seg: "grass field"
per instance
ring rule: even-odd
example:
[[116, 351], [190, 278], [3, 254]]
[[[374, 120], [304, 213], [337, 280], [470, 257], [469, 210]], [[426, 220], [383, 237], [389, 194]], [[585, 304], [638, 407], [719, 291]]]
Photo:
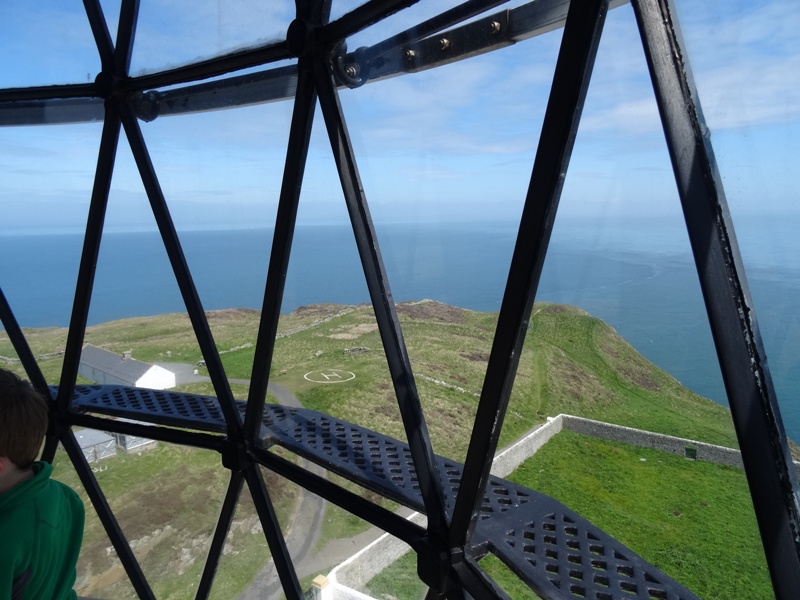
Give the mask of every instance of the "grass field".
[[[214, 452], [158, 443], [155, 448], [137, 453], [121, 453], [94, 464], [95, 474], [157, 598], [192, 599], [202, 571], [230, 474], [219, 466], [219, 458]], [[84, 501], [87, 515], [76, 590], [83, 595], [119, 599], [136, 599], [135, 594], [103, 528], [66, 456], [60, 451], [54, 462], [54, 476], [78, 491]], [[213, 598], [227, 599], [239, 595], [269, 559], [269, 552], [251, 499], [245, 488], [240, 499], [215, 582]], [[273, 474], [264, 470], [266, 481], [281, 522], [285, 523], [293, 504], [295, 491]]]
[[[574, 307], [538, 303], [533, 310], [499, 446], [510, 444], [536, 424], [561, 412], [732, 447], [737, 446], [728, 410], [685, 389], [676, 380], [644, 359], [609, 326]], [[406, 441], [394, 388], [371, 306], [319, 305], [304, 307], [280, 319], [270, 379], [292, 390], [304, 405]], [[464, 458], [491, 349], [498, 314], [469, 311], [429, 301], [398, 304], [397, 310], [435, 452], [461, 462]], [[124, 527], [133, 522], [131, 539], [143, 538], [170, 525], [176, 531], [183, 531], [182, 519], [190, 504], [172, 504], [162, 512], [176, 516], [152, 519], [145, 525], [134, 509], [126, 512], [125, 495], [163, 496], [163, 490], [191, 488], [194, 477], [208, 485], [196, 494], [204, 500], [203, 515], [190, 525], [198, 530], [172, 545], [172, 552], [196, 557], [212, 525], [228, 481], [217, 456], [192, 453], [179, 461], [187, 468], [169, 470], [168, 462], [141, 458], [142, 467], [133, 467], [134, 459], [115, 459], [102, 474], [114, 509], [119, 504]], [[148, 362], [179, 362], [194, 364], [202, 358], [186, 314], [172, 314], [128, 319], [89, 327], [84, 341], [117, 352], [131, 350], [134, 358]], [[229, 379], [249, 379], [253, 368], [259, 312], [247, 308], [207, 312], [209, 324]], [[58, 383], [66, 335], [65, 329], [29, 329], [25, 334], [49, 382]], [[303, 378], [308, 372], [334, 369], [353, 372], [353, 380], [337, 385], [318, 384]], [[354, 526], [342, 511], [332, 511], [322, 541], [351, 532]], [[91, 568], [92, 578], [106, 579], [105, 541], [88, 553], [99, 566]], [[197, 579], [202, 560], [198, 557], [185, 569], [186, 581]], [[0, 332], [0, 358], [16, 356], [4, 333]], [[155, 578], [172, 579], [163, 585], [183, 587], [154, 564], [151, 568]], [[214, 394], [209, 383], [182, 388], [195, 393]], [[230, 384], [236, 398], [247, 398], [248, 385]], [[126, 477], [127, 469], [143, 468], [149, 475]], [[163, 479], [162, 490], [147, 488], [144, 482]], [[263, 552], [244, 552], [248, 559], [254, 554], [263, 565]], [[3, 366], [21, 372], [20, 365], [6, 361]], [[166, 549], [158, 564], [168, 563]]]
[[[601, 440], [565, 431], [559, 434], [509, 476], [509, 480], [552, 496], [579, 513], [706, 600], [766, 600], [774, 597], [743, 471], [736, 468], [689, 460], [659, 451]], [[425, 587], [416, 580], [416, 557], [410, 553], [368, 583], [367, 588], [378, 599], [389, 593], [400, 600], [419, 600]], [[488, 555], [480, 564], [515, 600], [537, 597], [495, 557]]]

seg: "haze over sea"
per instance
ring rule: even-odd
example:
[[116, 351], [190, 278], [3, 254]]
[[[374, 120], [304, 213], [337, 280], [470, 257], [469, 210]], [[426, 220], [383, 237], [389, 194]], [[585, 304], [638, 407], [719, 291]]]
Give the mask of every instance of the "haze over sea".
[[[656, 226], [600, 230], [593, 224], [555, 229], [536, 300], [576, 305], [609, 323], [640, 352], [697, 393], [725, 404], [725, 393], [685, 232], [665, 231]], [[510, 224], [414, 224], [376, 225], [394, 300], [401, 301], [427, 298], [478, 311], [499, 311], [517, 231]], [[787, 432], [794, 440], [800, 440], [800, 321], [800, 237], [769, 235], [782, 225], [750, 223], [739, 234], [750, 286]], [[22, 327], [68, 326], [83, 236], [75, 234], [0, 235], [0, 284]], [[185, 310], [159, 235], [153, 232], [104, 233], [90, 314], [90, 324], [133, 316], [144, 316]], [[239, 307], [261, 308], [272, 234], [269, 230], [236, 230], [232, 231], [185, 231], [179, 236], [205, 310]], [[358, 304], [369, 300], [351, 229], [345, 226], [299, 226], [295, 235], [282, 312], [313, 303]], [[793, 247], [778, 247], [757, 241], [777, 239]]]

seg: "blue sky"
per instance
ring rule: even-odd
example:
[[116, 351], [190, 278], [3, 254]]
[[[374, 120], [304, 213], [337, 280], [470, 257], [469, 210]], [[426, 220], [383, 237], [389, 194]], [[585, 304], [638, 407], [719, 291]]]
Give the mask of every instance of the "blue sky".
[[[340, 94], [375, 220], [437, 221], [514, 219], [520, 213], [561, 33], [557, 31], [496, 52], [423, 73], [395, 78]], [[800, 7], [795, 0], [677, 1], [692, 66], [734, 217], [800, 218], [794, 169], [800, 154]], [[630, 218], [680, 224], [675, 187], [631, 7], [625, 5], [609, 14], [561, 205], [560, 221], [612, 222]], [[292, 103], [287, 102], [157, 120], [142, 127], [178, 228], [270, 226], [274, 218]], [[80, 230], [85, 222], [101, 125], [84, 124], [54, 127], [19, 127], [0, 130], [1, 199], [6, 227], [15, 230]], [[144, 72], [281, 36], [293, 13], [290, 2], [195, 2], [190, 10], [179, 0], [142, 1], [132, 69]], [[0, 74], [0, 86], [91, 81], [100, 67], [80, 2], [7, 0], [0, 5], [0, 56], [6, 56]], [[330, 151], [318, 113], [299, 217], [302, 223], [338, 222], [346, 218]], [[128, 149], [121, 143], [107, 222], [113, 228], [150, 228], [153, 222]], [[375, 41], [433, 13], [429, 1], [350, 41], [350, 48]], [[103, 2], [114, 31], [116, 2]], [[334, 7], [334, 16], [346, 11], [352, 2]]]
[[[513, 221], [520, 216], [562, 32], [555, 31], [510, 47], [441, 68], [341, 91], [340, 98], [356, 152], [363, 185], [378, 227], [387, 222]], [[746, 265], [783, 269], [778, 276], [788, 283], [800, 281], [800, 206], [796, 173], [800, 155], [800, 4], [797, 0], [676, 0], [684, 37]], [[626, 5], [609, 13], [561, 201], [553, 241], [622, 253], [681, 252], [688, 259], [689, 249], [667, 151], [631, 7]], [[292, 105], [284, 102], [154, 120], [141, 126], [178, 229], [266, 228], [274, 224]], [[85, 226], [102, 124], [0, 128], [0, 234], [80, 232]], [[251, 0], [143, 0], [131, 68], [136, 73], [157, 70], [213, 54], [281, 37], [292, 17], [292, 2]], [[0, 5], [0, 87], [93, 81], [100, 62], [79, 0], [1, 0]], [[301, 224], [343, 223], [347, 216], [321, 116], [317, 113], [298, 219]], [[151, 230], [156, 227], [124, 136], [119, 147], [106, 223], [109, 230]], [[797, 302], [787, 292], [767, 339], [778, 379], [797, 377]], [[458, 2], [438, 0], [423, 2], [347, 42], [350, 49], [374, 43]], [[113, 32], [120, 2], [103, 2]], [[673, 332], [661, 328], [651, 334], [656, 343]], [[756, 303], [773, 288], [754, 288]], [[334, 16], [345, 13], [351, 3], [335, 4]], [[607, 290], [612, 302], [626, 290]]]

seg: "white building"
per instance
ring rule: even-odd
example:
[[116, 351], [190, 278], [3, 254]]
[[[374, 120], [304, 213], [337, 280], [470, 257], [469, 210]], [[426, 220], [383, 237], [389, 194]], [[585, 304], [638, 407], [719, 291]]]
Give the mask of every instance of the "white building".
[[162, 367], [138, 361], [130, 357], [130, 352], [118, 354], [88, 344], [83, 347], [79, 369], [79, 375], [99, 384], [114, 384], [153, 389], [167, 389], [176, 386], [176, 377], [174, 373]]

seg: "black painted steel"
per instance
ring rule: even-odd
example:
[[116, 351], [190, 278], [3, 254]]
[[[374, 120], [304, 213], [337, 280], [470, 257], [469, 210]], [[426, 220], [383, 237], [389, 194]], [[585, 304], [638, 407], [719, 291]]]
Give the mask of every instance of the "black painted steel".
[[[361, 54], [368, 64], [364, 82], [372, 82], [397, 75], [429, 69], [503, 47], [564, 26], [569, 0], [537, 0], [520, 6], [493, 14], [425, 39], [416, 38], [409, 44], [401, 44], [403, 33], [366, 48]], [[148, 115], [163, 116], [228, 108], [288, 99], [294, 95], [296, 87], [296, 73], [293, 65], [255, 73], [228, 77], [215, 81], [150, 93], [154, 94], [155, 108], [148, 111]], [[36, 93], [30, 92], [30, 88], [0, 91], [0, 125], [16, 125], [50, 123], [73, 123], [96, 120], [102, 115], [93, 98], [77, 99], [70, 103], [53, 100], [62, 87], [66, 97], [98, 95], [95, 87], [56, 86], [37, 89]], [[268, 60], [259, 61], [253, 55], [250, 61], [226, 63], [224, 57], [184, 68], [118, 81], [119, 90], [131, 93], [158, 87], [175, 85], [207, 77], [224, 74], [224, 67], [234, 70], [266, 64]], [[443, 52], [439, 41], [442, 36], [453, 41], [453, 45]], [[343, 58], [346, 64], [359, 64], [352, 52]], [[195, 68], [199, 70], [190, 77], [183, 70]], [[35, 100], [39, 102], [2, 102], [3, 100]], [[610, 5], [617, 6], [628, 2], [615, 0]], [[137, 93], [133, 95], [135, 105], [141, 96]], [[291, 57], [287, 50], [281, 58]], [[141, 118], [150, 119], [137, 111]], [[437, 28], [431, 25], [431, 34]], [[486, 4], [489, 9], [495, 2]]]
[[[478, 560], [488, 553], [495, 554], [543, 598], [583, 597], [590, 598], [695, 599], [694, 595], [607, 534], [550, 497], [490, 475], [480, 502], [474, 534], [458, 562]], [[410, 445], [317, 411], [266, 404], [259, 436], [264, 448], [251, 451], [256, 460], [320, 496], [342, 504], [362, 518], [386, 529], [419, 551], [424, 544], [420, 527], [402, 525], [378, 507], [369, 508], [364, 500], [356, 501], [344, 490], [335, 491], [335, 485], [267, 451], [274, 444], [382, 496], [424, 513], [426, 508]], [[187, 428], [224, 431], [226, 425], [213, 397], [116, 386], [78, 386], [73, 404], [78, 410]], [[436, 455], [435, 467], [444, 487], [447, 515], [452, 514], [465, 469], [464, 465]], [[470, 580], [471, 593], [492, 586], [474, 566], [452, 567]], [[247, 410], [240, 402], [239, 411]]]
[[418, 548], [426, 533], [425, 529], [393, 512], [389, 511], [306, 469], [301, 468], [276, 454], [256, 447], [252, 453], [258, 463], [342, 508], [403, 541], [414, 549]]
[[201, 302], [192, 278], [164, 196], [138, 123], [129, 106], [125, 105], [121, 107], [122, 122], [154, 215], [178, 285], [216, 393], [228, 424], [228, 435], [233, 439], [242, 440], [242, 419], [235, 407], [232, 393]]
[[697, 269], [719, 361], [776, 596], [781, 599], [800, 598], [800, 511], [798, 507], [797, 483], [777, 400], [722, 184], [711, 146], [693, 79], [684, 58], [686, 54], [681, 42], [674, 8], [669, 0], [636, 0], [633, 4], [641, 32]]
[[117, 39], [114, 56], [114, 75], [122, 80], [128, 77], [136, 29], [138, 22], [138, 16], [140, 0], [122, 0], [119, 17]]
[[131, 78], [124, 83], [123, 89], [129, 93], [165, 86], [191, 82], [218, 76], [234, 71], [258, 66], [292, 58], [283, 41], [266, 44], [260, 47], [233, 52], [229, 54], [184, 66], [160, 72]]
[[519, 230], [486, 374], [468, 451], [464, 479], [459, 495], [450, 536], [450, 547], [462, 547], [469, 539], [470, 531], [475, 525], [477, 508], [486, 483], [502, 426], [543, 265], [596, 54], [608, 5], [607, 0], [588, 0], [572, 3], [567, 19]]
[[81, 257], [61, 374], [59, 392], [56, 399], [59, 411], [63, 413], [68, 411], [72, 388], [77, 380], [80, 360], [94, 282], [96, 264], [99, 251], [111, 182], [119, 139], [120, 121], [115, 102], [109, 102], [106, 107], [106, 115], [100, 142], [98, 157]]
[[100, 431], [109, 431], [147, 438], [158, 441], [211, 450], [221, 453], [226, 443], [224, 436], [205, 433], [196, 430], [190, 431], [155, 425], [138, 421], [132, 422], [109, 419], [86, 413], [77, 413], [73, 412], [66, 417], [64, 424], [68, 426], [74, 426], [94, 429]]
[[212, 541], [202, 575], [195, 598], [201, 600], [209, 597], [214, 578], [220, 561], [225, 543], [241, 492], [244, 481], [243, 475], [237, 471], [231, 471], [231, 476]]
[[197, 112], [215, 107], [222, 108], [233, 106], [247, 106], [292, 98], [296, 94], [297, 82], [297, 65], [291, 65], [260, 72], [229, 77], [221, 80], [157, 92], [155, 98], [157, 109], [156, 116], [166, 116]]
[[401, 416], [417, 469], [429, 519], [429, 528], [435, 536], [445, 536], [447, 526], [442, 497], [442, 486], [434, 469], [433, 452], [410, 363], [382, 259], [378, 242], [361, 182], [332, 75], [320, 60], [314, 64], [315, 80], [322, 110], [339, 175], [355, 238], [399, 406]]
[[155, 600], [155, 596], [152, 591], [130, 546], [113, 513], [72, 431], [65, 431], [59, 438], [72, 463], [118, 556], [139, 598], [145, 600]]
[[280, 197], [269, 263], [249, 390], [247, 412], [244, 425], [246, 440], [254, 439], [260, 422], [266, 396], [286, 276], [288, 268], [300, 194], [316, 104], [311, 58], [304, 57], [299, 60], [298, 70], [299, 74], [297, 94], [294, 108]]
[[[303, 596], [259, 463], [407, 542], [418, 555], [419, 576], [431, 587], [428, 598], [508, 597], [482, 569], [479, 561], [491, 552], [543, 598], [642, 599], [695, 599], [692, 593], [565, 506], [544, 495], [489, 475], [545, 255], [606, 11], [622, 0], [582, 0], [570, 3], [566, 0], [538, 0], [478, 18], [503, 0], [469, 0], [373, 46], [346, 53], [346, 37], [412, 4], [417, 0], [370, 0], [329, 24], [330, 0], [296, 0], [297, 18], [283, 40], [138, 78], [128, 77], [140, 1], [123, 0], [115, 49], [98, 0], [83, 0], [103, 68], [95, 83], [0, 90], [0, 126], [105, 119], [60, 383], [49, 388], [0, 289], [0, 318], [34, 385], [57, 399], [43, 457], [51, 461], [61, 440], [140, 598], [154, 596], [73, 434], [72, 426], [85, 426], [218, 451], [231, 478], [196, 597], [208, 597], [243, 482], [247, 482], [286, 595], [293, 600]], [[565, 32], [465, 466], [434, 454], [336, 88], [434, 67], [507, 45], [565, 25]], [[247, 404], [235, 402], [137, 119], [280, 100], [295, 95], [295, 103]], [[633, 0], [655, 88], [695, 258], [776, 594], [781, 600], [800, 597], [800, 510], [791, 458], [722, 187], [669, 0]], [[264, 404], [317, 97], [320, 102], [408, 440], [408, 444], [313, 410]], [[107, 385], [75, 386], [120, 130], [124, 127], [217, 397]], [[275, 444], [366, 489], [428, 515], [428, 529], [412, 523], [270, 450]], [[225, 76], [232, 72], [298, 56], [298, 63], [250, 74]], [[169, 90], [150, 90], [219, 76], [225, 79]]]
[[[458, 576], [464, 590], [469, 590], [469, 595], [465, 598], [495, 598], [505, 600], [509, 600], [508, 594], [493, 581], [478, 565], [473, 559], [468, 556], [460, 556], [458, 561], [454, 562], [453, 569]], [[464, 598], [466, 594], [461, 594], [458, 598]], [[457, 587], [454, 591], [458, 591]]]
[[83, 98], [96, 96], [94, 84], [81, 83], [83, 84], [69, 84], [49, 86], [41, 86], [22, 88], [11, 88], [0, 90], [0, 103], [13, 103], [29, 101], [42, 101], [55, 99]]
[[398, 48], [427, 37], [482, 13], [501, 4], [508, 2], [508, 0], [469, 0], [441, 13], [375, 45], [369, 47], [367, 56], [371, 58], [378, 56], [389, 50]]
[[84, 0], [84, 6], [101, 61], [101, 70], [107, 72], [112, 72], [114, 68], [114, 46], [99, 0]]
[[24, 335], [1, 287], [0, 288], [0, 321], [30, 381], [35, 388], [49, 398], [51, 397], [47, 383]]
[[330, 44], [341, 41], [363, 29], [409, 6], [416, 4], [420, 0], [368, 0], [361, 5], [334, 21], [324, 26], [315, 36], [318, 42], [325, 44]]
[[248, 485], [258, 514], [260, 518], [272, 557], [282, 585], [283, 592], [288, 600], [303, 600], [303, 595], [293, 563], [283, 535], [265, 483], [258, 465], [251, 462], [246, 467], [243, 473]]

